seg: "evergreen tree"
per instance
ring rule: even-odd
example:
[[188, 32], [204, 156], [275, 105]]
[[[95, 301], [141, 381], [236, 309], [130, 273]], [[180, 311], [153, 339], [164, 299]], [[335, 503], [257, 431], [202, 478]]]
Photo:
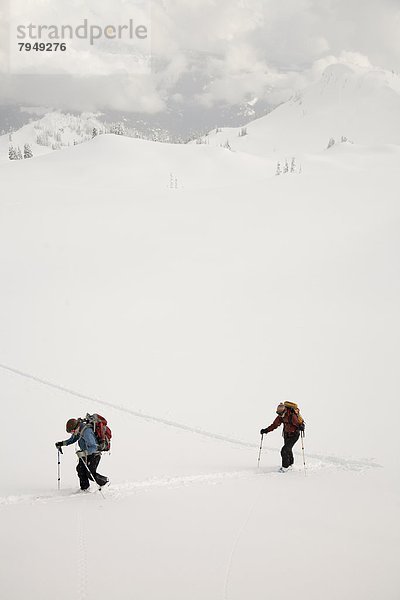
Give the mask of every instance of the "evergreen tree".
[[94, 127], [92, 133], [92, 138], [96, 137], [98, 135], [98, 131], [97, 128]]
[[295, 173], [296, 172], [296, 168], [295, 157], [293, 157], [291, 161], [291, 165], [290, 170], [291, 173]]
[[16, 152], [17, 160], [22, 160], [23, 158], [21, 150], [19, 146], [18, 147], [18, 148]]
[[275, 175], [278, 176], [282, 174], [282, 171], [280, 162], [278, 161]]
[[116, 123], [112, 124], [110, 132], [116, 135], [125, 135], [125, 128], [123, 123], [121, 122]]
[[24, 146], [24, 159], [31, 158], [33, 157], [33, 153], [30, 145], [26, 143]]
[[11, 145], [9, 147], [9, 160], [17, 160], [17, 157], [15, 148]]
[[47, 132], [41, 132], [43, 133], [38, 133], [36, 139], [36, 143], [39, 145], [46, 146], [50, 146], [50, 141], [49, 136]]
[[285, 174], [289, 172], [289, 165], [287, 159], [285, 159], [285, 163], [283, 169], [283, 173]]

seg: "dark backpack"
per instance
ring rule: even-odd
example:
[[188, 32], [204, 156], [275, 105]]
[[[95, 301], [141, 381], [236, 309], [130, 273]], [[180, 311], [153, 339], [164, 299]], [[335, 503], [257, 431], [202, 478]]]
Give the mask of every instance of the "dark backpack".
[[299, 424], [299, 431], [304, 432], [305, 430], [305, 422], [301, 414], [297, 404], [292, 402], [286, 401], [283, 403], [285, 407], [291, 411], [291, 413], [295, 413], [297, 417]]
[[95, 413], [91, 415], [87, 413], [84, 421], [87, 425], [93, 429], [98, 445], [98, 450], [102, 452], [104, 451], [106, 452], [110, 451], [110, 447], [111, 443], [112, 433], [110, 429], [107, 424], [107, 420], [99, 414]]

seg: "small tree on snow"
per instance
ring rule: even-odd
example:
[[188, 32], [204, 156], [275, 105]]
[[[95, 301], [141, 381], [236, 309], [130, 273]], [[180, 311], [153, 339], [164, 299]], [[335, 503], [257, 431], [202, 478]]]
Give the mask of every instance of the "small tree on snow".
[[178, 180], [176, 176], [171, 172], [169, 178], [169, 189], [178, 189]]
[[275, 175], [278, 176], [282, 174], [282, 171], [280, 162], [278, 162], [277, 165], [276, 171]]
[[283, 173], [285, 174], [289, 172], [289, 165], [287, 160], [285, 160], [285, 163], [283, 169]]
[[20, 148], [19, 146], [16, 152], [17, 160], [22, 160], [23, 158], [22, 153]]
[[26, 143], [24, 146], [24, 159], [32, 158], [33, 157], [33, 153], [30, 145]]
[[242, 127], [239, 131], [238, 135], [239, 137], [243, 137], [247, 135], [247, 127]]
[[334, 138], [330, 138], [329, 142], [328, 143], [327, 149], [330, 149], [334, 144], [335, 146], [335, 140]]
[[232, 149], [230, 145], [228, 138], [225, 143], [222, 146], [222, 147], [231, 151]]
[[96, 137], [98, 134], [99, 133], [97, 128], [94, 127], [92, 131], [92, 138]]
[[290, 171], [291, 173], [295, 173], [296, 171], [296, 166], [295, 157], [293, 157], [291, 161]]

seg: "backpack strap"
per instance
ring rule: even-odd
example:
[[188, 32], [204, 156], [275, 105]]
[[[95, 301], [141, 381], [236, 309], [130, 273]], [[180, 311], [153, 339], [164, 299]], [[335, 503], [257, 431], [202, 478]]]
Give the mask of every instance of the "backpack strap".
[[85, 420], [82, 420], [80, 425], [78, 434], [80, 439], [82, 438], [85, 431], [88, 427], [88, 425]]
[[94, 429], [94, 424], [92, 427], [92, 424], [86, 420], [82, 420], [83, 427], [79, 429], [79, 439], [81, 439], [82, 438], [84, 433], [87, 429], [91, 429], [92, 430], [95, 441], [97, 447], [97, 451], [99, 451], [100, 446]]

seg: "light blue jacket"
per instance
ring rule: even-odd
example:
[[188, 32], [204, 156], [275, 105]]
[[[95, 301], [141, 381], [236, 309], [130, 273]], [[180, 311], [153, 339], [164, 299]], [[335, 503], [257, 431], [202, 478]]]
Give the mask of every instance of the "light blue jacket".
[[73, 444], [77, 442], [81, 450], [87, 451], [87, 455], [93, 454], [98, 451], [98, 445], [93, 430], [85, 424], [81, 424], [81, 425], [77, 434], [73, 434], [69, 439], [64, 442], [66, 446]]

